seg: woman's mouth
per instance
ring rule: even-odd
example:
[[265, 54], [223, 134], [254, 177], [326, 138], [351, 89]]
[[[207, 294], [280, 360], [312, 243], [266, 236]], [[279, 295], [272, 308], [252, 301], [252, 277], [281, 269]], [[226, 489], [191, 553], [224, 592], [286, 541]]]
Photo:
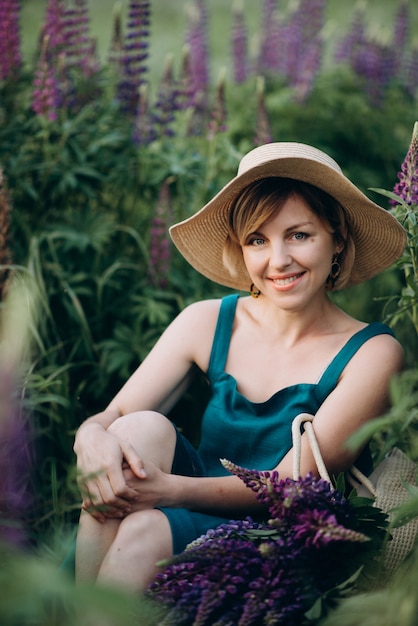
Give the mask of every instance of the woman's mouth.
[[303, 272], [296, 274], [282, 278], [273, 278], [271, 279], [273, 283], [279, 286], [286, 286], [292, 284], [302, 276], [304, 272]]

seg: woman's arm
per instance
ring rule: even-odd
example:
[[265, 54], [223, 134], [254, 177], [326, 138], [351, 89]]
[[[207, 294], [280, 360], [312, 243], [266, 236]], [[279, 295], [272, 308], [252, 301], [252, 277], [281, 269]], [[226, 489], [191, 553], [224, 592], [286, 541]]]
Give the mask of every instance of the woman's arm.
[[122, 470], [123, 463], [127, 463], [136, 476], [143, 477], [143, 461], [128, 442], [118, 439], [107, 430], [116, 419], [124, 415], [144, 410], [151, 410], [165, 413], [173, 407], [189, 384], [197, 369], [207, 369], [215, 325], [219, 308], [219, 301], [211, 300], [192, 305], [183, 311], [166, 330], [150, 353], [129, 379], [104, 411], [86, 420], [77, 431], [74, 447], [80, 477], [79, 482], [85, 508], [96, 507], [97, 517], [104, 518], [97, 509], [99, 504], [110, 503], [114, 512], [118, 514], [129, 510], [129, 500], [136, 494], [126, 483]]

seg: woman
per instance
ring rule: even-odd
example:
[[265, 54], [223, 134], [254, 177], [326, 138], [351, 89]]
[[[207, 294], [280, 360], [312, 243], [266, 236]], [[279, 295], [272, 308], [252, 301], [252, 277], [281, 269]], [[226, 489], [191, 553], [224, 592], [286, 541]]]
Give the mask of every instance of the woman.
[[[91, 579], [137, 591], [144, 590], [156, 574], [158, 561], [183, 550], [187, 543], [226, 520], [260, 512], [253, 493], [235, 476], [228, 475], [218, 459], [225, 457], [241, 466], [266, 470], [276, 468], [282, 478], [292, 475], [291, 422], [301, 411], [315, 414], [314, 426], [327, 469], [335, 474], [346, 469], [355, 461], [367, 472], [372, 468], [368, 448], [353, 453], [344, 446], [348, 437], [367, 421], [381, 415], [387, 407], [389, 380], [402, 367], [402, 350], [389, 329], [381, 324], [366, 324], [345, 314], [330, 299], [327, 292], [365, 281], [391, 265], [402, 252], [406, 242], [405, 231], [391, 215], [372, 202], [349, 181], [330, 157], [313, 147], [295, 143], [274, 143], [256, 148], [242, 159], [237, 176], [195, 215], [169, 230], [176, 246], [194, 268], [211, 279], [239, 291], [249, 290], [251, 295], [198, 302], [185, 309], [166, 330], [151, 352], [104, 411], [88, 419], [79, 429], [75, 442], [83, 501], [76, 556], [78, 579]], [[200, 447], [197, 454], [166, 417], [199, 369], [211, 382], [212, 394], [203, 421]], [[303, 436], [301, 473], [316, 472], [315, 462]]]

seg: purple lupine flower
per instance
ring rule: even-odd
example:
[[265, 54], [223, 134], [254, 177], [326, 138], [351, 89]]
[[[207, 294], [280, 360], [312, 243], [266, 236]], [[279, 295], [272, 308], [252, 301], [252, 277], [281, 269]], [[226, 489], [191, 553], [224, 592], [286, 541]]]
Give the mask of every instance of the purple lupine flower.
[[[205, 536], [198, 545], [189, 548], [179, 557], [174, 557], [173, 561], [162, 573], [158, 574], [148, 593], [152, 597], [170, 609], [162, 624], [202, 625], [206, 624], [254, 626], [263, 623], [290, 625], [299, 623], [304, 613], [317, 597], [308, 576], [303, 583], [289, 566], [290, 558], [274, 549], [273, 542], [265, 539], [259, 544], [244, 537], [248, 527], [237, 529], [238, 522], [233, 522], [234, 532], [230, 532], [227, 524], [220, 528], [225, 534]], [[269, 614], [272, 621], [266, 621]]]
[[283, 26], [283, 45], [284, 75], [288, 82], [294, 82], [299, 73], [299, 66], [301, 54], [302, 34], [301, 29], [301, 25], [294, 15], [293, 15], [288, 23]]
[[178, 104], [178, 91], [174, 80], [173, 71], [173, 58], [171, 54], [166, 57], [165, 66], [162, 79], [160, 83], [157, 99], [154, 105], [153, 116], [153, 123], [157, 134], [161, 136], [166, 136], [170, 137], [174, 135], [174, 131], [172, 125], [175, 119], [175, 112], [180, 108]]
[[7, 285], [10, 272], [12, 258], [11, 257], [10, 235], [11, 213], [11, 201], [9, 193], [7, 189], [3, 172], [0, 168], [0, 265], [3, 269], [0, 270], [0, 300], [2, 301], [6, 292]]
[[359, 5], [354, 11], [350, 29], [347, 35], [336, 47], [335, 60], [341, 62], [347, 62], [351, 63], [354, 55], [359, 47], [362, 47], [366, 39], [365, 35], [364, 12], [362, 5]]
[[296, 481], [280, 480], [277, 472], [260, 472], [239, 467], [227, 461], [222, 461], [227, 469], [241, 478], [256, 494], [258, 500], [268, 506], [271, 517], [267, 523], [256, 522], [249, 517], [241, 521], [231, 521], [210, 531], [190, 544], [182, 554], [172, 557], [147, 591], [149, 596], [167, 608], [167, 613], [162, 622], [166, 625], [189, 626], [216, 624], [220, 626], [255, 626], [262, 624], [293, 626], [303, 623], [305, 613], [324, 592], [337, 584], [336, 576], [340, 576], [342, 550], [361, 544], [368, 539], [349, 525], [354, 523], [355, 517], [348, 501], [325, 481], [309, 475]]
[[156, 209], [151, 221], [150, 238], [150, 251], [149, 276], [151, 281], [154, 286], [164, 289], [167, 285], [167, 279], [170, 266], [171, 248], [171, 242], [168, 233], [168, 227], [172, 220], [172, 206], [170, 188], [171, 179], [166, 179], [161, 187], [157, 203]]
[[271, 132], [270, 122], [265, 101], [265, 92], [264, 88], [265, 82], [263, 77], [258, 77], [256, 91], [257, 98], [256, 115], [255, 131], [254, 144], [257, 146], [272, 142], [273, 140]]
[[[398, 181], [394, 187], [393, 192], [403, 201], [410, 206], [414, 205], [418, 205], [418, 122], [415, 122], [409, 148], [401, 167], [401, 170], [398, 174]], [[398, 204], [395, 200], [391, 200], [391, 203], [394, 207]]]
[[32, 108], [39, 116], [44, 117], [50, 121], [55, 121], [58, 116], [58, 112], [61, 102], [61, 98], [60, 89], [55, 69], [51, 62], [51, 58], [49, 52], [49, 37], [48, 35], [43, 38], [41, 53], [35, 73], [34, 82], [34, 89], [32, 95]]
[[138, 146], [144, 146], [148, 145], [157, 138], [157, 134], [155, 130], [152, 117], [149, 108], [148, 85], [144, 83], [139, 89], [137, 113], [135, 117], [132, 138], [134, 144]]
[[22, 548], [28, 540], [25, 526], [33, 505], [33, 495], [31, 487], [31, 480], [33, 465], [32, 434], [27, 414], [22, 406], [20, 384], [21, 352], [26, 343], [25, 337], [26, 333], [27, 293], [22, 292], [15, 284], [8, 292], [2, 311], [2, 332], [0, 358], [0, 541]]
[[139, 88], [146, 83], [144, 76], [148, 69], [144, 62], [148, 59], [150, 17], [151, 15], [149, 0], [130, 0], [129, 5], [127, 31], [119, 66], [122, 76], [117, 86], [117, 98], [120, 103], [122, 110], [126, 113], [133, 116], [137, 113]]
[[48, 48], [51, 55], [56, 56], [65, 50], [65, 46], [66, 40], [64, 30], [64, 23], [63, 19], [64, 15], [64, 4], [59, 0], [48, 0], [41, 35], [41, 39], [42, 43], [48, 36]]
[[234, 81], [239, 84], [245, 81], [248, 76], [247, 51], [248, 34], [245, 22], [243, 7], [242, 2], [235, 4], [233, 8], [232, 25], [232, 47], [233, 73]]
[[363, 46], [358, 50], [358, 54], [353, 59], [352, 66], [356, 73], [365, 80], [365, 88], [371, 103], [375, 106], [380, 106], [382, 102], [385, 91], [393, 75], [393, 60], [391, 52], [387, 46], [380, 45], [374, 42], [365, 42]]
[[307, 509], [312, 510], [317, 509], [334, 514], [339, 524], [346, 525], [350, 519], [351, 509], [348, 500], [338, 491], [333, 489], [328, 481], [315, 477], [311, 474], [296, 481], [289, 478], [281, 480], [277, 472], [260, 472], [241, 468], [227, 461], [222, 461], [225, 467], [231, 472], [240, 477], [246, 485], [254, 491], [259, 502], [268, 506], [270, 516], [269, 525], [273, 527], [279, 527], [287, 532], [293, 533], [300, 515], [305, 513]]
[[320, 41], [316, 40], [306, 49], [300, 61], [299, 68], [299, 72], [296, 80], [293, 85], [295, 89], [296, 97], [296, 101], [300, 103], [303, 102], [311, 91], [313, 86], [315, 77], [321, 65], [322, 57], [322, 44]]
[[190, 53], [190, 49], [188, 45], [183, 48], [182, 55], [180, 73], [177, 89], [177, 100], [180, 110], [185, 110], [193, 107], [193, 79], [191, 67]]
[[402, 69], [404, 56], [409, 36], [409, 27], [410, 23], [409, 4], [405, 0], [401, 0], [395, 17], [394, 32], [392, 47], [392, 55], [394, 67], [394, 76], [398, 76]]
[[206, 104], [206, 97], [209, 84], [208, 36], [208, 13], [205, 0], [196, 0], [191, 8], [188, 28], [186, 40], [190, 51], [190, 67], [192, 80], [193, 104], [194, 108], [205, 108]]
[[324, 24], [325, 14], [325, 0], [304, 0], [298, 9], [292, 16], [288, 28], [286, 77], [290, 85], [294, 87], [297, 101], [303, 101], [310, 91], [316, 75], [320, 68], [322, 57], [323, 44], [321, 35], [321, 31]]
[[264, 0], [262, 11], [262, 23], [261, 28], [262, 38], [260, 46], [258, 65], [258, 72], [262, 73], [265, 71], [273, 71], [277, 69], [277, 48], [279, 40], [277, 37], [277, 30], [276, 26], [277, 20], [277, 0]]
[[225, 97], [225, 73], [223, 72], [218, 82], [214, 98], [214, 102], [209, 113], [208, 131], [207, 136], [209, 140], [212, 140], [217, 134], [226, 130], [226, 123], [227, 111]]
[[13, 399], [11, 388], [14, 384], [14, 376], [12, 376], [2, 368], [1, 374], [0, 395], [2, 406], [0, 418], [0, 539], [6, 543], [20, 548], [26, 543], [25, 520], [33, 503], [33, 498], [30, 488], [30, 479], [33, 461], [28, 423], [18, 406], [16, 399]]
[[84, 76], [89, 78], [99, 71], [99, 63], [96, 51], [96, 43], [90, 36], [90, 21], [87, 0], [76, 0], [74, 8], [65, 8], [63, 12], [63, 28], [65, 40], [66, 63], [68, 67], [77, 67], [81, 69]]
[[20, 39], [19, 20], [20, 4], [19, 0], [3, 0], [0, 4], [0, 80], [4, 81], [15, 76], [16, 72], [20, 70], [22, 63], [20, 48]]
[[405, 57], [404, 62], [404, 87], [413, 99], [416, 97], [418, 90], [418, 47], [414, 47]]

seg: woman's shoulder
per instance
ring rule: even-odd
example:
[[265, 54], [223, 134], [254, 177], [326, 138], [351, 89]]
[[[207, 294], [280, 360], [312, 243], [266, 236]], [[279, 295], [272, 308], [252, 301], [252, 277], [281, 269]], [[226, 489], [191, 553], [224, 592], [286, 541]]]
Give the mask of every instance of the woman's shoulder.
[[187, 349], [192, 359], [202, 371], [207, 371], [216, 327], [222, 299], [209, 299], [195, 302], [189, 305], [180, 313], [175, 322], [176, 326], [183, 338], [184, 348]]
[[370, 372], [386, 371], [395, 373], [401, 371], [404, 363], [404, 351], [402, 346], [388, 328], [385, 333], [385, 326], [381, 324], [369, 324], [363, 326], [364, 330], [370, 330], [377, 329], [376, 332], [370, 332], [364, 342], [360, 347], [353, 360], [352, 367], [359, 371]]
[[179, 315], [183, 320], [188, 321], [194, 320], [198, 323], [206, 323], [215, 320], [216, 323], [222, 300], [223, 299], [217, 298], [216, 299], [200, 300], [186, 306]]

